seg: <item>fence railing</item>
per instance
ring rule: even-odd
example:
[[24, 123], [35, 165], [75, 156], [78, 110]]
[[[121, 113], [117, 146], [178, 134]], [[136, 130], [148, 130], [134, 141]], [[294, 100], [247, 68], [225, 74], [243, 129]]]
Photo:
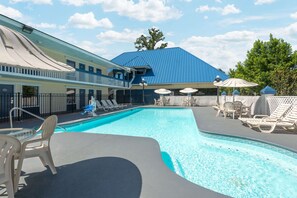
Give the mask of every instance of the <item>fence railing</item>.
[[[24, 95], [20, 93], [15, 93], [13, 94], [0, 94], [0, 121], [9, 121], [9, 112], [13, 107], [18, 107], [37, 115], [43, 117], [53, 114], [69, 113], [73, 112], [80, 111], [88, 104], [90, 99], [92, 95], [86, 94], [68, 94], [47, 93], [43, 93], [35, 95]], [[17, 110], [12, 113], [13, 120], [20, 120], [32, 117], [31, 116], [20, 111]], [[100, 101], [102, 99], [110, 99], [110, 96], [106, 95], [95, 96], [95, 98]], [[119, 103], [125, 102], [123, 99], [119, 98]]]
[[25, 77], [32, 79], [36, 78], [37, 79], [44, 78], [42, 79], [46, 78], [59, 81], [72, 81], [86, 83], [92, 83], [96, 84], [112, 86], [117, 87], [129, 87], [129, 83], [130, 82], [119, 79], [114, 78], [107, 76], [102, 75], [98, 75], [90, 73], [77, 71], [69, 73], [64, 72], [46, 71], [42, 71], [34, 69], [20, 68], [12, 66], [0, 66], [0, 74], [8, 75], [12, 76]]

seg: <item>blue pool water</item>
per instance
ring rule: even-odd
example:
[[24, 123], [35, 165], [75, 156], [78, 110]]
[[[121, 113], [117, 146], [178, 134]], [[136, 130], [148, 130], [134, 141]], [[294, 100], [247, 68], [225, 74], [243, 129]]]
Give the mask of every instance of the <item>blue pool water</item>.
[[72, 132], [82, 132], [106, 134], [114, 134], [136, 136], [150, 137], [156, 139], [159, 143], [161, 148], [163, 160], [170, 169], [186, 179], [203, 187], [234, 197], [297, 197], [297, 154], [280, 148], [258, 142], [241, 139], [203, 133], [199, 132], [191, 109], [165, 109], [143, 108], [128, 111], [79, 124], [66, 126], [66, 130]]

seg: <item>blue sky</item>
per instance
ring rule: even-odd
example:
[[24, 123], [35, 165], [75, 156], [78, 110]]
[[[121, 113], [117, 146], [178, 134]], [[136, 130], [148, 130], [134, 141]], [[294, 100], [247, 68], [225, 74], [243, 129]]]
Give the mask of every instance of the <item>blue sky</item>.
[[181, 47], [214, 66], [228, 72], [229, 68], [234, 68], [237, 62], [245, 60], [247, 50], [251, 49], [254, 41], [258, 39], [267, 40], [271, 32], [275, 37], [284, 39], [292, 45], [293, 49], [297, 50], [297, 0], [291, 0], [0, 0], [0, 13], [36, 28], [47, 33], [97, 54], [105, 58], [110, 59], [124, 52], [135, 51], [134, 40], [142, 34], [147, 34], [147, 29], [154, 27], [158, 28], [163, 32], [170, 47]]

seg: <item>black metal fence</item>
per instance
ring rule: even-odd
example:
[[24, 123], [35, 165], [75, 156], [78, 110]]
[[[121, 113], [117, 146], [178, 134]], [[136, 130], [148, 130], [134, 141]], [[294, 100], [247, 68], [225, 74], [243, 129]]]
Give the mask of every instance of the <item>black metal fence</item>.
[[[32, 113], [42, 117], [47, 117], [48, 115], [55, 114], [69, 113], [73, 112], [80, 111], [88, 104], [90, 99], [92, 95], [86, 94], [65, 94], [49, 93], [45, 93], [34, 95], [24, 95], [20, 93], [15, 93], [13, 94], [0, 94], [0, 122], [5, 122], [9, 121], [9, 114], [10, 110], [14, 107], [19, 107]], [[12, 111], [12, 118], [15, 120], [20, 120], [32, 117], [31, 116], [18, 110]], [[129, 97], [124, 95], [117, 98], [118, 103], [130, 103]], [[98, 95], [94, 98], [100, 101], [102, 99], [111, 99], [114, 97], [111, 95]]]

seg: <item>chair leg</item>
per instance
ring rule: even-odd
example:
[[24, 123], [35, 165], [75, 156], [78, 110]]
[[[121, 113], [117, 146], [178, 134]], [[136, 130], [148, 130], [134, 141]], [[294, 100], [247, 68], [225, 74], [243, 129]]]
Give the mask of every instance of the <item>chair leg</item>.
[[53, 175], [57, 174], [57, 173], [52, 157], [50, 150], [48, 150], [48, 151], [44, 153], [44, 156], [46, 163], [49, 167], [50, 168]]
[[44, 158], [44, 156], [40, 155], [39, 157], [43, 165], [46, 166], [47, 164]]
[[8, 193], [8, 198], [14, 198], [14, 191], [13, 182], [14, 181], [10, 180], [8, 181], [7, 181], [5, 185], [6, 185], [7, 195]]
[[17, 168], [15, 172], [14, 181], [14, 185], [13, 183], [14, 187], [14, 192], [17, 192], [18, 190], [18, 186], [21, 172], [23, 161], [24, 160], [23, 156], [20, 156], [19, 160], [18, 158], [18, 163]]

